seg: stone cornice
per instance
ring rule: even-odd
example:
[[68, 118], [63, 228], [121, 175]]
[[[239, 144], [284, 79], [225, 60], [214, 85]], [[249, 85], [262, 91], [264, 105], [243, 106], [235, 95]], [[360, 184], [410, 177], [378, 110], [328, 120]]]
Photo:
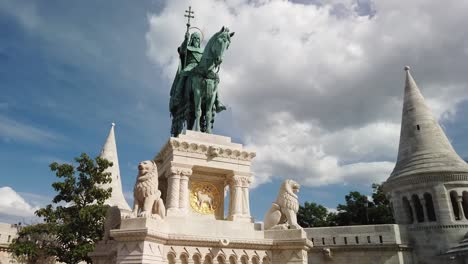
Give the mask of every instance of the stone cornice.
[[452, 225], [432, 225], [424, 226], [408, 225], [408, 230], [414, 231], [427, 230], [446, 229], [468, 229], [468, 224], [456, 224]]
[[307, 250], [313, 246], [312, 242], [307, 239], [275, 240], [271, 239], [229, 239], [229, 243], [222, 243], [223, 238], [217, 237], [192, 236], [175, 234], [170, 234], [150, 229], [144, 228], [143, 229], [123, 230], [111, 230], [111, 236], [118, 241], [137, 241], [142, 240], [158, 242], [166, 245], [185, 246], [215, 247], [222, 248], [247, 249], [259, 250], [284, 249], [302, 249]]
[[438, 173], [432, 173], [416, 174], [397, 178], [393, 179], [388, 179], [384, 184], [384, 191], [390, 191], [395, 188], [408, 186], [416, 184], [433, 182], [436, 183], [440, 183], [458, 181], [468, 181], [468, 173], [446, 172], [440, 172]]
[[155, 160], [160, 161], [165, 160], [165, 157], [170, 153], [175, 151], [191, 153], [200, 154], [204, 155], [208, 158], [216, 158], [214, 157], [246, 161], [251, 161], [256, 155], [256, 153], [252, 151], [248, 151], [241, 148], [230, 148], [229, 146], [217, 145], [213, 145], [194, 142], [190, 142], [176, 138], [170, 138], [169, 142], [167, 143], [156, 157]]
[[390, 244], [372, 245], [368, 245], [362, 244], [364, 245], [323, 245], [315, 246], [310, 250], [313, 251], [322, 251], [323, 248], [329, 248], [332, 252], [335, 251], [396, 251], [411, 251], [412, 249], [413, 248], [405, 244]]

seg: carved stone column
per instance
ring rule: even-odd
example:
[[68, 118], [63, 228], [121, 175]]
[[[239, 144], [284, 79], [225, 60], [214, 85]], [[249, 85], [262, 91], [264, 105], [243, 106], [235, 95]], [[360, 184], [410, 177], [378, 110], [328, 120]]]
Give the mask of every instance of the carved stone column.
[[462, 196], [457, 196], [457, 203], [459, 210], [459, 216], [460, 220], [464, 220], [466, 219], [465, 216], [463, 209], [463, 205], [462, 203], [463, 201]]
[[172, 213], [180, 211], [179, 210], [179, 203], [180, 197], [179, 199], [180, 189], [180, 175], [176, 169], [171, 168], [171, 172], [170, 173], [167, 177], [168, 185], [166, 201], [167, 201], [167, 213], [168, 215]]
[[244, 216], [245, 217], [250, 217], [250, 213], [249, 188], [251, 182], [251, 178], [249, 177], [243, 177], [242, 180], [242, 201], [243, 199], [242, 208], [242, 213]]
[[418, 223], [418, 219], [415, 205], [413, 199], [409, 199], [410, 205], [413, 215], [413, 224], [416, 223]]
[[229, 214], [228, 219], [231, 220], [242, 215], [242, 177], [240, 176], [235, 175], [231, 177], [229, 187], [230, 185], [230, 203]]
[[237, 221], [251, 221], [249, 199], [249, 189], [248, 189], [250, 182], [250, 177], [248, 176], [234, 175], [230, 177], [230, 204], [228, 220]]
[[179, 205], [180, 211], [184, 213], [188, 211], [189, 203], [189, 189], [188, 185], [189, 181], [189, 176], [191, 176], [192, 172], [192, 170], [188, 169], [182, 169], [179, 171], [180, 177], [180, 182]]
[[423, 208], [423, 212], [424, 216], [423, 215], [424, 221], [427, 221], [428, 223], [429, 219], [429, 218], [427, 210], [427, 204], [425, 199], [424, 198], [420, 198], [420, 202]]

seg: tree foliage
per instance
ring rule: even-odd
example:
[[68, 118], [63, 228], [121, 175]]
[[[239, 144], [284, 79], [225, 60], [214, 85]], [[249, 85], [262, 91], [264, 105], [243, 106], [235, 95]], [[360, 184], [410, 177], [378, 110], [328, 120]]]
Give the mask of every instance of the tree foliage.
[[52, 234], [51, 226], [48, 224], [43, 223], [22, 227], [18, 233], [18, 237], [9, 245], [10, 249], [18, 262], [30, 264], [41, 263], [47, 264], [48, 263], [54, 263], [55, 261], [53, 249], [56, 242], [55, 238]]
[[338, 213], [336, 216], [336, 221], [338, 225], [356, 225], [379, 224], [389, 224], [394, 223], [391, 206], [390, 203], [383, 192], [381, 184], [373, 184], [372, 186], [373, 190], [372, 199], [368, 199], [368, 197], [358, 192], [354, 191], [345, 196], [346, 205], [339, 204], [337, 207]]
[[297, 217], [298, 224], [302, 227], [306, 228], [307, 227], [318, 227], [331, 226], [335, 225], [334, 217], [335, 217], [333, 213], [328, 212], [327, 208], [321, 205], [311, 202], [311, 203], [305, 201], [304, 206], [300, 205]]
[[329, 212], [324, 206], [311, 202], [305, 202], [303, 207], [301, 204], [297, 215], [298, 224], [303, 227], [343, 226], [350, 225], [384, 224], [390, 224], [394, 223], [390, 202], [385, 195], [381, 184], [373, 184], [372, 187], [373, 191], [371, 200], [365, 195], [364, 195], [356, 191], [351, 192], [345, 196], [346, 204], [338, 204], [337, 209], [338, 213]]
[[[103, 235], [103, 229], [105, 217], [108, 206], [104, 205], [105, 200], [109, 198], [111, 194], [111, 188], [106, 190], [99, 187], [100, 184], [107, 183], [111, 181], [110, 173], [104, 171], [113, 163], [99, 157], [94, 160], [87, 155], [83, 153], [80, 157], [74, 158], [77, 163], [76, 169], [73, 165], [67, 164], [59, 164], [55, 162], [49, 165], [51, 169], [61, 181], [54, 182], [52, 185], [57, 194], [49, 205], [36, 211], [36, 215], [43, 218], [46, 226], [50, 235], [55, 237], [56, 243], [48, 244], [43, 250], [42, 254], [54, 255], [58, 261], [70, 264], [74, 264], [83, 261], [91, 263], [91, 259], [86, 255], [94, 250], [95, 242], [101, 240]], [[18, 240], [19, 246], [27, 245]], [[26, 254], [19, 250], [17, 255]]]

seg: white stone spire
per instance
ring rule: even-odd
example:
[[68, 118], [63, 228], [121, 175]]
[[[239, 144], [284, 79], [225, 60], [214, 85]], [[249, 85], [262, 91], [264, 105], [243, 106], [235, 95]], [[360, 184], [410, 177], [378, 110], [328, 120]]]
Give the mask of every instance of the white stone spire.
[[393, 180], [402, 176], [433, 172], [468, 172], [468, 166], [459, 156], [455, 151], [430, 109], [427, 105], [424, 98], [410, 73], [410, 68], [406, 65], [406, 79], [400, 138], [398, 157], [396, 165], [389, 179]]
[[130, 207], [124, 197], [122, 189], [122, 185], [120, 176], [120, 172], [116, 144], [114, 130], [115, 123], [112, 123], [112, 126], [110, 130], [109, 134], [103, 147], [100, 154], [100, 158], [105, 158], [113, 163], [113, 166], [107, 169], [106, 171], [111, 173], [112, 182], [107, 184], [102, 185], [101, 187], [106, 188], [112, 187], [112, 192], [111, 197], [104, 203], [112, 206], [116, 206], [122, 210], [126, 210], [130, 211]]

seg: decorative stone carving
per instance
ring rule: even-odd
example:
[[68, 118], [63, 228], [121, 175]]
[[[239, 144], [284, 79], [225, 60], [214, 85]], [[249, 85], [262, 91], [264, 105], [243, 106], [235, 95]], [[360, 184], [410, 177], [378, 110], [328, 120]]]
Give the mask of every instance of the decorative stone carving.
[[272, 229], [301, 229], [297, 222], [297, 214], [299, 207], [298, 197], [295, 193], [299, 192], [300, 186], [296, 181], [288, 179], [283, 182], [280, 188], [276, 201], [272, 205], [272, 206], [265, 216], [264, 222], [264, 226], [265, 230]]
[[221, 149], [219, 147], [215, 146], [210, 146], [208, 150], [208, 155], [213, 158], [214, 157], [218, 157], [220, 155], [220, 151]]
[[213, 184], [206, 182], [198, 182], [192, 184], [191, 192], [190, 197], [190, 205], [194, 211], [203, 214], [213, 214], [218, 207], [220, 202], [220, 193], [218, 189]]
[[171, 138], [169, 142], [158, 155], [158, 158], [163, 159], [166, 155], [171, 155], [171, 151], [180, 151], [184, 152], [200, 154], [204, 154], [208, 157], [212, 158], [217, 157], [232, 159], [237, 160], [250, 161], [256, 156], [255, 152], [246, 151], [242, 149], [236, 149], [234, 148], [215, 145], [208, 146], [204, 144], [192, 143], [187, 142], [176, 138]]
[[143, 161], [139, 163], [138, 168], [139, 173], [138, 174], [134, 189], [134, 206], [132, 215], [135, 217], [152, 217], [164, 219], [165, 215], [165, 207], [162, 199], [161, 198], [161, 193], [158, 189], [158, 173], [156, 163], [153, 161], [147, 160], [149, 161]]
[[323, 256], [326, 260], [331, 260], [332, 258], [332, 253], [330, 248], [322, 248], [322, 252]]

